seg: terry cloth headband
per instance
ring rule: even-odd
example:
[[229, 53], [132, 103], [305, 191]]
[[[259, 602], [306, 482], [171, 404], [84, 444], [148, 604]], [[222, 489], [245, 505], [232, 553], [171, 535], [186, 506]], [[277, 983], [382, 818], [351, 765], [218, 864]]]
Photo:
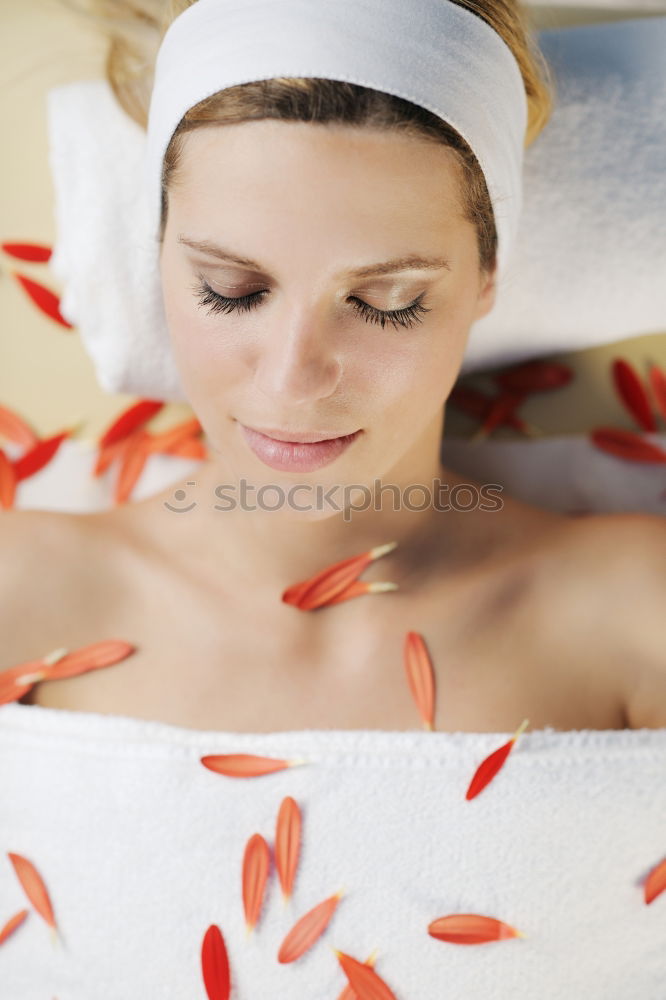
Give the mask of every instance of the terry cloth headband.
[[478, 16], [448, 0], [197, 0], [171, 23], [158, 52], [148, 119], [145, 182], [150, 217], [157, 237], [161, 204], [161, 178], [163, 158], [174, 131], [188, 109], [218, 91], [242, 83], [276, 77], [319, 77], [359, 84], [403, 98], [430, 111], [453, 126], [469, 144], [482, 169], [491, 198], [498, 237], [498, 278], [503, 273], [517, 230], [522, 202], [522, 172], [527, 103], [522, 75], [513, 54], [496, 32]]

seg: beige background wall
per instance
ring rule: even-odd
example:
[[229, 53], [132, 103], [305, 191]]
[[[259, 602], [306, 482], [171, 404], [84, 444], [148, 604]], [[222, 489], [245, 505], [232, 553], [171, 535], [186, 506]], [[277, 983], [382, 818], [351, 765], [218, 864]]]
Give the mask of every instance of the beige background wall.
[[[0, 130], [4, 154], [0, 160], [0, 242], [37, 242], [52, 246], [55, 238], [51, 180], [48, 168], [45, 93], [51, 87], [72, 80], [101, 76], [106, 45], [93, 29], [56, 0], [0, 0]], [[19, 272], [60, 292], [47, 265], [16, 261], [0, 251], [0, 404], [16, 409], [42, 435], [52, 434], [75, 421], [84, 421], [76, 436], [83, 441], [95, 438], [114, 415], [135, 401], [131, 396], [106, 394], [97, 384], [93, 369], [75, 330], [66, 330], [38, 312], [12, 273]], [[649, 335], [617, 342], [604, 347], [550, 356], [573, 366], [575, 381], [555, 394], [535, 396], [524, 405], [520, 413], [550, 435], [583, 433], [602, 422], [633, 429], [633, 424], [616, 399], [609, 378], [609, 361], [618, 354], [632, 361], [643, 371], [648, 358], [666, 367], [666, 331], [654, 331]], [[651, 16], [637, 6], [619, 11], [596, 7], [540, 6], [533, 8], [538, 29], [633, 16]], [[171, 404], [150, 424], [156, 431], [191, 413], [187, 405]], [[447, 416], [447, 435], [468, 436], [475, 425], [450, 407]], [[496, 436], [514, 437], [514, 432], [505, 427]]]

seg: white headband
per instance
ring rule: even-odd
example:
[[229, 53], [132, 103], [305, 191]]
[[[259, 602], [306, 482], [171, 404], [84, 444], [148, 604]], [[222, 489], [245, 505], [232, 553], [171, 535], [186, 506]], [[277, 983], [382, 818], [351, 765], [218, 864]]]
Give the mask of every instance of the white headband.
[[[158, 241], [163, 157], [174, 131], [187, 110], [214, 93], [237, 84], [276, 77], [319, 77], [359, 84], [400, 97], [429, 110], [453, 126], [469, 144], [481, 166], [491, 198], [498, 238], [498, 278], [503, 275], [517, 231], [522, 204], [522, 175], [527, 103], [522, 75], [513, 54], [496, 32], [483, 19], [449, 0], [197, 0], [170, 24], [158, 52], [148, 119], [143, 181], [143, 200], [133, 236], [135, 254], [118, 265], [114, 290], [107, 259], [106, 317], [100, 317], [96, 372], [105, 388], [172, 401], [187, 400], [171, 349], [161, 293]], [[120, 327], [112, 348], [102, 342], [102, 331], [112, 318]]]

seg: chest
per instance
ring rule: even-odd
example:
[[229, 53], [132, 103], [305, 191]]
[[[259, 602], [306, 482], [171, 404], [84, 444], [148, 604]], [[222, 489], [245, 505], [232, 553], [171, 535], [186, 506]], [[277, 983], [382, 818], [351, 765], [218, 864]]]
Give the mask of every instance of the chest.
[[[470, 581], [456, 590], [435, 589], [414, 599], [397, 592], [367, 595], [313, 612], [257, 606], [230, 591], [226, 600], [211, 604], [197, 588], [186, 584], [132, 585], [120, 595], [89, 595], [89, 605], [81, 609], [83, 628], [78, 637], [73, 622], [71, 649], [105, 638], [120, 638], [135, 644], [135, 653], [115, 666], [64, 680], [38, 683], [22, 701], [50, 707], [154, 719], [189, 728], [244, 732], [307, 729], [355, 729], [414, 730], [424, 725], [408, 677], [405, 638], [409, 630], [422, 636], [433, 671], [435, 729], [447, 731], [514, 732], [525, 718], [531, 729], [617, 729], [626, 724], [615, 676], [605, 669], [592, 639], [563, 627], [564, 608], [547, 607], [519, 573], [499, 579]], [[295, 616], [293, 627], [285, 628], [285, 613]]]

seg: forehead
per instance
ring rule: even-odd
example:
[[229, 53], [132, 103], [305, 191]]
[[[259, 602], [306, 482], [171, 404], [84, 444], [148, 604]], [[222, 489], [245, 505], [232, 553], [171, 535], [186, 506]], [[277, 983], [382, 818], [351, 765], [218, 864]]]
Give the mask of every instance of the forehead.
[[270, 119], [231, 125], [206, 126], [185, 134], [178, 169], [169, 197], [192, 210], [216, 202], [248, 209], [278, 199], [296, 211], [310, 212], [313, 218], [332, 207], [337, 213], [348, 207], [367, 216], [379, 211], [408, 219], [415, 213], [427, 215], [440, 224], [461, 216], [460, 188], [462, 173], [455, 153], [442, 144], [403, 133], [345, 125], [279, 121]]

